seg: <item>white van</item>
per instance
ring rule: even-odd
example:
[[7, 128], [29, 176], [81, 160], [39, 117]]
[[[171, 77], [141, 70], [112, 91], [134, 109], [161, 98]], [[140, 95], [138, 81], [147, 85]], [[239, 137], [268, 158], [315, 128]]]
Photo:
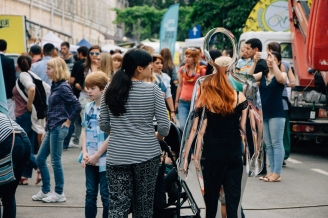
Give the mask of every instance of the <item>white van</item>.
[[[291, 43], [291, 33], [289, 32], [255, 32], [251, 31], [253, 32], [246, 32], [241, 35], [239, 39], [238, 46], [239, 49], [244, 45], [246, 41], [252, 38], [256, 38], [262, 41], [262, 51], [265, 51], [267, 45], [271, 42], [277, 42], [280, 44], [281, 48], [281, 54], [284, 61], [288, 61], [290, 64], [292, 68], [293, 66], [292, 46]], [[240, 50], [239, 53], [240, 55]]]

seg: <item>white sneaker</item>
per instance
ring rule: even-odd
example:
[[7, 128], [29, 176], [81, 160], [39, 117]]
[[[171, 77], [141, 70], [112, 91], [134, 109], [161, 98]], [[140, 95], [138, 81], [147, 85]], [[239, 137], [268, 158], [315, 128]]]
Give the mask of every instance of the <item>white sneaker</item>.
[[43, 193], [41, 189], [37, 194], [32, 196], [32, 200], [36, 201], [40, 201], [45, 198], [50, 196], [52, 193], [50, 192], [46, 194]]
[[79, 144], [75, 144], [74, 142], [70, 142], [68, 147], [71, 148], [78, 148], [79, 146]]
[[42, 199], [43, 202], [45, 203], [49, 203], [64, 202], [66, 201], [66, 197], [65, 197], [64, 193], [60, 195], [61, 194], [56, 194], [58, 193], [54, 192], [49, 196], [47, 197]]

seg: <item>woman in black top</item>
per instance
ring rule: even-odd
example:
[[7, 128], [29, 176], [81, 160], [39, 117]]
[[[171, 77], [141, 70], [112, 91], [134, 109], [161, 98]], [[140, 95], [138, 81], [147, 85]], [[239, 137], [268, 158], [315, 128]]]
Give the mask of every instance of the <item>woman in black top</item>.
[[[268, 56], [267, 60], [268, 70], [264, 70], [264, 71], [253, 75], [256, 80], [260, 82], [260, 94], [262, 106], [263, 120], [263, 137], [268, 158], [270, 162], [270, 168], [271, 172], [264, 177], [260, 177], [260, 179], [269, 182], [277, 182], [281, 181], [281, 173], [284, 156], [283, 137], [285, 122], [285, 118], [282, 101], [282, 95], [286, 82], [287, 74], [280, 71], [281, 60], [282, 58], [279, 52], [268, 52]], [[253, 61], [257, 62], [259, 59], [258, 55], [256, 54]], [[252, 67], [248, 72], [251, 72]]]
[[[229, 84], [226, 72], [227, 67], [216, 68], [217, 73], [211, 75], [204, 79], [201, 88], [201, 93], [196, 104], [197, 109], [195, 115], [196, 117], [188, 140], [185, 147], [184, 157], [188, 153], [200, 120], [203, 120], [198, 135], [197, 144], [198, 142], [195, 158], [196, 170], [200, 169], [199, 160], [202, 166], [202, 170], [204, 181], [204, 197], [206, 208], [206, 218], [216, 217], [218, 203], [221, 185], [224, 187], [226, 197], [227, 217], [237, 217], [237, 212], [241, 194], [241, 184], [243, 168], [241, 145], [240, 130], [245, 131], [245, 126], [248, 103], [243, 93], [236, 92]], [[188, 161], [186, 157], [184, 167], [186, 173], [188, 166]], [[200, 158], [201, 146], [203, 141], [202, 152], [202, 158]], [[217, 59], [225, 59], [229, 57], [221, 57]]]

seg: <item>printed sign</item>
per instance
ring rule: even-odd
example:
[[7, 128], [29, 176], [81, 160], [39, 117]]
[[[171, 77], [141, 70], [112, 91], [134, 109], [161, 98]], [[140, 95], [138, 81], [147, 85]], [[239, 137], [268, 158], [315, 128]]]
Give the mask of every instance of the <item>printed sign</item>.
[[287, 0], [265, 0], [263, 1], [259, 1], [253, 9], [250, 14], [247, 20], [245, 25], [244, 32], [253, 31], [280, 31], [287, 32], [290, 28], [290, 24], [288, 10], [288, 4]]
[[6, 53], [15, 53], [20, 54], [27, 51], [26, 47], [27, 43], [25, 31], [25, 17], [23, 16], [9, 15], [0, 15], [0, 38], [6, 40], [7, 44], [7, 49]]
[[160, 34], [160, 50], [164, 48], [169, 48], [171, 52], [172, 56], [174, 56], [175, 52], [175, 46], [177, 34], [178, 20], [179, 8], [179, 4], [173, 4], [175, 5], [171, 5], [164, 15], [161, 23]]

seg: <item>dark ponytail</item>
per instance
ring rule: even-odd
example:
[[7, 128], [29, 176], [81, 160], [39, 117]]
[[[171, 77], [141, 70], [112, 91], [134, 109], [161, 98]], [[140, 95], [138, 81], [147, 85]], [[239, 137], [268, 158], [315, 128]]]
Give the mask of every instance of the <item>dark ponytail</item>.
[[142, 67], [146, 67], [152, 62], [152, 58], [149, 53], [143, 50], [139, 49], [131, 49], [127, 51], [123, 57], [122, 63], [122, 67], [115, 73], [105, 94], [105, 102], [112, 113], [116, 116], [121, 116], [127, 112], [125, 106], [129, 96], [129, 92], [132, 86], [131, 78], [135, 75], [136, 70], [138, 66]]
[[25, 72], [29, 71], [31, 67], [32, 59], [31, 60], [30, 56], [24, 55], [22, 55], [18, 57], [17, 62], [18, 65], [21, 70], [21, 72]]

